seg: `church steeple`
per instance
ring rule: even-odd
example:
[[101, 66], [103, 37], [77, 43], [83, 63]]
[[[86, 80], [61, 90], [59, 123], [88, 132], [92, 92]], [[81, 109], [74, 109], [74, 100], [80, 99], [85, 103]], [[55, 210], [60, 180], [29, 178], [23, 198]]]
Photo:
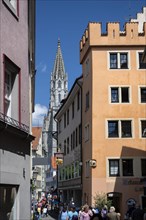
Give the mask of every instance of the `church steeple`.
[[65, 68], [62, 53], [60, 43], [60, 39], [58, 39], [58, 42], [56, 56], [52, 73], [51, 74], [51, 82], [50, 89], [51, 87], [50, 96], [50, 107], [59, 107], [60, 105], [61, 100], [65, 98], [67, 96], [68, 90], [68, 82], [67, 73], [65, 72]]
[[54, 78], [58, 78], [61, 77], [61, 78], [65, 76], [65, 70], [64, 63], [61, 50], [60, 43], [60, 39], [58, 39], [58, 45], [56, 54], [56, 58], [54, 63], [53, 74]]

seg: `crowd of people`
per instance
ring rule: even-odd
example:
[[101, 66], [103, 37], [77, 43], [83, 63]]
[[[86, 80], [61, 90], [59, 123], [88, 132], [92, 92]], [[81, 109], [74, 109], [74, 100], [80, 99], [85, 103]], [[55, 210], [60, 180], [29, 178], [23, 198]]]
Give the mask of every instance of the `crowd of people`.
[[58, 220], [146, 220], [146, 213], [138, 205], [129, 208], [124, 218], [125, 219], [121, 218], [121, 214], [117, 212], [116, 211], [114, 206], [111, 206], [108, 210], [108, 208], [106, 205], [100, 210], [96, 208], [93, 208], [89, 206], [87, 204], [83, 206], [82, 206], [80, 210], [76, 211], [76, 210], [75, 206], [68, 206], [70, 207], [64, 206], [62, 209], [59, 214]]
[[108, 211], [106, 204], [101, 211], [96, 208], [92, 208], [86, 204], [85, 205], [81, 207], [81, 208], [77, 213], [75, 206], [69, 206], [69, 208], [68, 209], [65, 205], [63, 208], [60, 212], [58, 220], [120, 220], [120, 213], [116, 213], [115, 210], [115, 209], [112, 205]]
[[112, 206], [108, 209], [107, 205], [104, 205], [102, 209], [100, 210], [97, 208], [93, 208], [86, 204], [79, 209], [76, 208], [75, 205], [71, 204], [67, 205], [68, 204], [61, 204], [60, 206], [57, 204], [53, 205], [53, 211], [52, 208], [45, 197], [41, 200], [42, 201], [37, 203], [35, 207], [35, 211], [33, 214], [33, 220], [39, 220], [43, 218], [43, 217], [47, 217], [50, 213], [50, 211], [52, 211], [57, 214], [56, 215], [55, 219], [56, 218], [57, 220], [146, 220], [146, 213], [138, 206], [132, 205], [134, 206], [130, 206], [124, 217], [124, 219], [123, 218], [121, 219], [121, 214], [117, 212], [116, 211], [114, 206]]

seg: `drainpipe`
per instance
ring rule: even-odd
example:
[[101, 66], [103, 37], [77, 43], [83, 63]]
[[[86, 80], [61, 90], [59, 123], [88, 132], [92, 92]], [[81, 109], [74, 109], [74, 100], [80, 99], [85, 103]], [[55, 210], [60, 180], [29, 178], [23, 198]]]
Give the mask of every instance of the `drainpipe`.
[[[83, 167], [82, 154], [82, 87], [78, 82], [77, 80], [77, 83], [81, 90], [81, 154], [80, 161], [81, 165], [80, 163], [81, 173], [81, 185], [82, 187], [83, 179], [82, 175]], [[82, 196], [82, 205], [83, 203], [83, 194]]]

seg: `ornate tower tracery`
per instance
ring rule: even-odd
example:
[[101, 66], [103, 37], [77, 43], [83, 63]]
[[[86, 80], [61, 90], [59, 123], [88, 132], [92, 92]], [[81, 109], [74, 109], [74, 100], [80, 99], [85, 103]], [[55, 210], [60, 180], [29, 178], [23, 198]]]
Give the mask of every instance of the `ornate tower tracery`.
[[64, 63], [62, 54], [61, 50], [60, 41], [58, 38], [58, 43], [55, 61], [54, 64], [53, 71], [51, 72], [50, 91], [50, 97], [48, 113], [46, 117], [44, 118], [43, 131], [43, 145], [47, 152], [49, 160], [48, 158], [48, 163], [46, 175], [46, 189], [49, 190], [52, 186], [52, 184], [55, 188], [54, 181], [54, 177], [56, 174], [56, 170], [51, 163], [54, 156], [54, 152], [55, 154], [57, 150], [57, 141], [54, 139], [52, 134], [57, 131], [57, 125], [55, 119], [54, 121], [54, 116], [59, 108], [61, 104], [61, 100], [65, 98], [67, 96], [68, 92], [68, 79], [67, 74], [65, 71]]
[[67, 73], [65, 71], [64, 63], [61, 50], [60, 44], [60, 40], [58, 40], [58, 46], [56, 54], [56, 58], [54, 63], [54, 67], [52, 72], [51, 75], [50, 93], [50, 108], [57, 107], [57, 109], [60, 105], [61, 100], [65, 98], [67, 94], [68, 90], [68, 82]]

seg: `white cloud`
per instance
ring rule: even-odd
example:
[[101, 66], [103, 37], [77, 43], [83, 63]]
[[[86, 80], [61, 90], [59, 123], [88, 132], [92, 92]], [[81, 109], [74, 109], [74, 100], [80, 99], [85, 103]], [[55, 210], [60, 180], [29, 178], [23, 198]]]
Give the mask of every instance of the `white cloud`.
[[42, 126], [43, 125], [43, 121], [44, 117], [47, 113], [48, 110], [47, 107], [39, 104], [36, 104], [35, 107], [35, 111], [32, 115], [32, 125], [35, 126]]
[[36, 69], [38, 69], [36, 70], [42, 72], [42, 73], [46, 72], [47, 68], [47, 65], [45, 63], [41, 62], [37, 65]]
[[46, 72], [47, 66], [45, 63], [44, 66], [42, 66], [41, 72]]

